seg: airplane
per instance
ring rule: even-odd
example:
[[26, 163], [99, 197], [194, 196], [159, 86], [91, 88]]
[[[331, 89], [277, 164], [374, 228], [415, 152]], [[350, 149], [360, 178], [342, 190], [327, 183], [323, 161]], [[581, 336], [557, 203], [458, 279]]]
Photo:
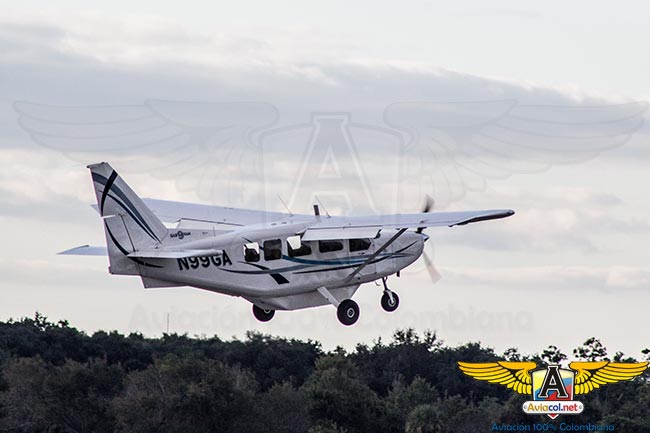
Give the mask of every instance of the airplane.
[[338, 321], [347, 326], [355, 324], [360, 316], [359, 305], [351, 299], [361, 284], [382, 281], [384, 287], [380, 305], [386, 312], [394, 312], [399, 306], [399, 296], [388, 288], [387, 279], [416, 261], [423, 253], [424, 244], [429, 237], [422, 232], [429, 227], [452, 227], [512, 216], [515, 211], [507, 209], [452, 212], [429, 212], [429, 205], [420, 213], [364, 216], [339, 216], [321, 215], [319, 205], [314, 205], [314, 215], [271, 212], [140, 198], [107, 162], [88, 165], [97, 198], [96, 210], [102, 216], [107, 248], [86, 245], [61, 252], [66, 255], [108, 255], [110, 274], [139, 276], [145, 288], [157, 288], [189, 286], [227, 295], [241, 297], [252, 303], [253, 315], [261, 322], [270, 321], [278, 310], [294, 310], [327, 305], [336, 307]]

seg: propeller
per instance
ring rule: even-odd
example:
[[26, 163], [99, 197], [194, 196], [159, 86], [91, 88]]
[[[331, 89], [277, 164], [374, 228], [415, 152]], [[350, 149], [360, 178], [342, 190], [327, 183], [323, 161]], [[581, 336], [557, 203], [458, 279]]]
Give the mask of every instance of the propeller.
[[440, 274], [435, 267], [433, 263], [433, 262], [425, 250], [422, 255], [427, 270], [431, 280], [433, 284], [437, 283], [441, 278]]
[[[431, 279], [433, 284], [434, 284], [442, 278], [440, 274], [435, 267], [432, 260], [429, 256], [425, 250], [422, 255], [426, 268]], [[435, 202], [431, 196], [427, 195], [426, 194], [425, 203], [421, 213], [427, 213], [431, 212], [434, 208]], [[418, 234], [422, 234], [425, 227], [418, 227], [416, 231]]]
[[[423, 209], [422, 208], [422, 213], [428, 213], [434, 208], [435, 204], [435, 202], [431, 196], [427, 195], [426, 195], [425, 199], [425, 203]], [[422, 234], [422, 233], [425, 228], [426, 227], [418, 227], [416, 231], [418, 234]]]

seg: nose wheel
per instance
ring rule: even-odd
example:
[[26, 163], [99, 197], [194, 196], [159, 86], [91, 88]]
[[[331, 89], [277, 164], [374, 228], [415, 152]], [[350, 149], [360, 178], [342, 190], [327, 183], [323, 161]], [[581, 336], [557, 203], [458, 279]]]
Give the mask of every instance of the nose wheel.
[[275, 310], [266, 310], [261, 308], [256, 305], [253, 304], [253, 313], [256, 319], [262, 322], [267, 322], [271, 320], [274, 316], [275, 312]]
[[387, 285], [387, 277], [383, 277], [382, 280], [384, 287], [384, 292], [381, 298], [381, 305], [384, 310], [388, 312], [393, 312], [398, 308], [399, 304], [399, 298], [397, 294], [389, 289]]

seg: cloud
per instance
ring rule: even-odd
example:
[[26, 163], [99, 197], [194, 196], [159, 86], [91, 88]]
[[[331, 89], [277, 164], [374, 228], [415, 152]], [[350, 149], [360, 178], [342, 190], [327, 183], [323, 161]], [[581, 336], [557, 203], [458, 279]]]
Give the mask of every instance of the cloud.
[[[188, 30], [171, 21], [153, 17], [110, 18], [86, 14], [81, 19], [9, 21], [0, 34], [0, 45], [7, 54], [0, 60], [6, 80], [0, 81], [0, 88], [6, 99], [0, 107], [1, 145], [10, 148], [38, 145], [61, 153], [82, 164], [102, 160], [118, 161], [124, 173], [146, 171], [166, 181], [174, 179], [178, 188], [205, 201], [244, 206], [259, 203], [276, 204], [276, 193], [289, 197], [292, 205], [307, 209], [312, 198], [296, 191], [310, 191], [319, 195], [330, 194], [331, 207], [354, 213], [400, 210], [421, 202], [423, 194], [435, 195], [440, 210], [464, 198], [469, 191], [483, 191], [490, 182], [520, 173], [535, 173], [560, 164], [576, 164], [610, 152], [628, 141], [630, 134], [639, 133], [646, 107], [643, 103], [613, 105], [622, 101], [479, 77], [415, 63], [337, 60], [333, 57], [290, 55], [279, 34], [268, 37], [276, 44], [244, 37]], [[334, 198], [313, 175], [292, 186], [299, 173], [322, 173], [325, 160], [308, 160], [317, 132], [341, 148], [333, 153], [342, 171], [340, 181]], [[238, 122], [229, 130], [229, 112], [210, 103], [256, 102], [276, 113], [263, 119], [251, 115], [246, 125]], [[232, 179], [250, 178], [251, 172], [264, 173], [263, 179], [250, 179], [245, 187]], [[207, 118], [201, 125], [189, 125], [182, 119]], [[317, 114], [338, 115], [337, 123], [327, 122]], [[159, 108], [176, 104], [170, 112]]]
[[87, 286], [89, 281], [93, 281], [92, 286], [107, 288], [111, 287], [111, 283], [106, 277], [105, 269], [95, 266], [98, 261], [108, 262], [106, 258], [98, 258], [93, 264], [79, 259], [75, 264], [61, 260], [21, 259], [10, 259], [0, 258], [0, 271], [3, 276], [4, 287], [12, 286], [25, 288], [30, 287], [37, 290], [43, 290], [47, 288], [72, 288], [77, 289]]
[[[595, 158], [625, 157], [628, 139], [648, 136], [648, 128], [639, 129], [645, 118], [645, 103], [622, 104], [620, 100], [476, 76], [409, 62], [336, 59], [332, 56], [291, 55], [276, 33], [263, 42], [250, 37], [189, 30], [172, 21], [151, 17], [126, 17], [121, 19], [85, 14], [82, 19], [5, 19], [0, 38], [5, 54], [0, 60], [6, 80], [0, 80], [0, 89], [6, 97], [0, 106], [1, 145], [6, 156], [28, 174], [21, 176], [9, 169], [0, 179], [6, 215], [45, 217], [47, 207], [71, 198], [77, 203], [93, 201], [86, 186], [83, 191], [77, 185], [88, 180], [83, 164], [109, 159], [141, 195], [280, 210], [279, 193], [295, 212], [308, 212], [314, 196], [322, 197], [333, 213], [398, 212], [418, 209], [425, 193], [436, 197], [437, 210], [474, 204], [491, 207], [498, 202], [517, 209], [517, 215], [497, 229], [492, 225], [465, 228], [472, 234], [457, 238], [445, 233], [440, 238], [490, 249], [597, 252], [601, 246], [591, 236], [596, 233], [646, 233], [648, 224], [640, 218], [612, 216], [611, 207], [625, 207], [617, 196], [593, 192], [588, 188], [529, 192], [524, 188], [514, 192], [490, 191], [489, 200], [467, 202], [468, 195], [484, 192], [495, 180], [544, 171], [554, 166], [579, 163]], [[332, 173], [326, 151], [314, 158], [314, 149], [333, 143], [339, 179], [321, 178], [320, 173]], [[233, 117], [237, 104], [253, 102], [267, 111]], [[71, 163], [47, 167], [51, 155], [70, 159]], [[628, 152], [635, 162], [646, 149], [638, 145]]]
[[569, 266], [531, 266], [527, 267], [505, 267], [496, 269], [476, 268], [446, 268], [442, 270], [447, 283], [453, 285], [465, 285], [477, 287], [489, 287], [507, 291], [511, 290], [538, 291], [550, 292], [557, 291], [583, 291], [593, 293], [603, 292], [634, 291], [646, 291], [650, 285], [650, 267], [616, 266], [607, 267]]
[[592, 257], [596, 254], [619, 254], [623, 238], [629, 246], [650, 233], [650, 224], [642, 213], [629, 213], [630, 204], [614, 193], [600, 191], [594, 187], [549, 186], [542, 190], [536, 189], [533, 195], [528, 187], [503, 185], [485, 194], [475, 194], [461, 205], [465, 208], [511, 207], [517, 212], [513, 217], [492, 223], [470, 225], [462, 228], [462, 233], [455, 229], [450, 230], [430, 231], [436, 246], [442, 249], [457, 246], [469, 249], [498, 250], [506, 252], [525, 252], [529, 254], [546, 256], [571, 252]]

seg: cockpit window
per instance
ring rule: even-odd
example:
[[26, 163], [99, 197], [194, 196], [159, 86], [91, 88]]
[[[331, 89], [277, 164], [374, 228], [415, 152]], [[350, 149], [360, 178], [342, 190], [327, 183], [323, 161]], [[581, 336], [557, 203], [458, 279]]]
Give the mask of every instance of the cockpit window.
[[244, 258], [246, 262], [258, 262], [260, 259], [259, 249], [259, 245], [256, 241], [252, 243], [248, 243], [244, 245]]
[[300, 236], [292, 236], [287, 239], [287, 243], [288, 251], [290, 257], [297, 257], [309, 255], [312, 253], [311, 247], [307, 243], [301, 242]]
[[341, 241], [333, 240], [323, 240], [319, 241], [319, 250], [321, 253], [325, 253], [338, 251], [343, 250], [343, 244]]
[[349, 242], [350, 252], [361, 251], [367, 250], [370, 247], [371, 243], [370, 239], [366, 238], [362, 238], [358, 239], [350, 239]]
[[282, 243], [280, 239], [275, 239], [273, 240], [269, 240], [265, 241], [263, 245], [264, 253], [264, 259], [267, 261], [280, 259], [282, 256]]

